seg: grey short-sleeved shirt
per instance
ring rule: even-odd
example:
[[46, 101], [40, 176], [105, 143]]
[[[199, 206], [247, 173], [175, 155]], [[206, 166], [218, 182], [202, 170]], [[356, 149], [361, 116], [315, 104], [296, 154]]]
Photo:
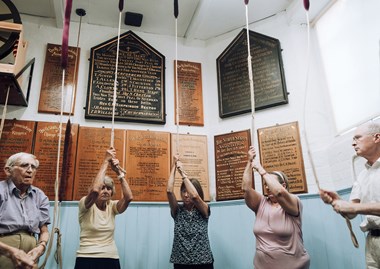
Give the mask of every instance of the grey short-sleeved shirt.
[[0, 181], [0, 234], [9, 233], [22, 230], [34, 233], [40, 233], [39, 227], [50, 224], [49, 209], [49, 200], [42, 190], [33, 186], [28, 188], [27, 195], [22, 198], [17, 194], [18, 190], [12, 181], [9, 178], [8, 180]]

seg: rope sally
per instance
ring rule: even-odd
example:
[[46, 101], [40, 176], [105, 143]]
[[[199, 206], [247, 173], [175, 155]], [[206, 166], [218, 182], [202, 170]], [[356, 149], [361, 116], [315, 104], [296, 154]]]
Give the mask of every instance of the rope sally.
[[[58, 139], [57, 159], [56, 166], [55, 192], [54, 209], [53, 223], [52, 232], [50, 234], [49, 242], [45, 259], [40, 268], [45, 268], [47, 260], [49, 256], [52, 247], [55, 231], [58, 229], [59, 217], [58, 199], [59, 193], [59, 173], [60, 155], [62, 132], [63, 113], [64, 105], [63, 107], [64, 93], [65, 69], [67, 68], [68, 56], [68, 43], [69, 33], [70, 21], [72, 6], [72, 0], [66, 0], [65, 10], [64, 27], [63, 27], [61, 60], [62, 74], [61, 97], [61, 104], [60, 119]], [[56, 251], [56, 256], [60, 257], [60, 247], [58, 243]], [[59, 268], [62, 269], [62, 261], [58, 260]]]
[[[320, 183], [317, 175], [315, 166], [313, 158], [310, 149], [310, 145], [308, 139], [305, 115], [306, 115], [307, 92], [308, 88], [309, 77], [310, 61], [310, 31], [309, 12], [310, 4], [309, 0], [303, 0], [303, 4], [306, 12], [307, 30], [307, 68], [306, 73], [305, 90], [304, 99], [303, 118], [304, 132], [304, 136], [307, 148], [307, 151], [312, 171], [318, 190], [320, 190]], [[341, 215], [345, 220], [350, 233], [351, 239], [354, 246], [358, 249], [359, 245], [357, 239], [353, 231], [351, 222], [349, 218], [342, 214]]]
[[73, 88], [71, 96], [70, 104], [70, 108], [65, 132], [64, 141], [63, 158], [62, 162], [61, 177], [59, 189], [59, 202], [61, 203], [67, 197], [65, 192], [67, 185], [69, 174], [68, 176], [70, 162], [70, 158], [72, 142], [71, 127], [71, 114], [73, 110], [74, 98], [74, 93], [76, 90], [76, 77], [78, 68], [79, 44], [81, 29], [82, 17], [86, 15], [85, 9], [76, 9], [76, 13], [80, 18], [77, 40], [75, 56], [73, 80], [72, 81]]

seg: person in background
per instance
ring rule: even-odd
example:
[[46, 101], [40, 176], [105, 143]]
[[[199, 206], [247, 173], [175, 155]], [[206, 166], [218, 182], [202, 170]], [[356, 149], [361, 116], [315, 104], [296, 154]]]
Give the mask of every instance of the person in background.
[[[50, 224], [49, 209], [49, 202], [48, 198], [41, 189], [37, 188], [33, 184], [39, 164], [39, 162], [35, 156], [28, 153], [20, 152], [9, 157], [6, 162], [4, 169], [7, 179], [0, 182], [0, 242], [8, 247], [3, 248], [3, 255], [0, 255], [0, 269], [7, 269], [18, 268], [18, 261], [14, 259], [14, 255], [9, 256], [10, 252], [15, 253], [13, 248], [23, 250], [17, 253], [22, 257], [24, 251], [30, 257], [33, 262], [33, 266], [28, 268], [36, 267], [40, 256], [44, 254], [49, 238], [48, 224]], [[29, 264], [30, 260], [25, 263]]]
[[[254, 269], [281, 269], [285, 268], [292, 269], [307, 269], [310, 265], [310, 258], [303, 244], [302, 227], [302, 205], [299, 198], [289, 192], [288, 180], [285, 174], [281, 172], [266, 172], [258, 160], [255, 159], [256, 155], [255, 149], [251, 146], [248, 152], [248, 161], [243, 175], [242, 186], [244, 193], [244, 198], [247, 205], [256, 215], [256, 219], [253, 231], [256, 238], [256, 253], [254, 259]], [[252, 168], [258, 172], [262, 177], [268, 196], [266, 197], [253, 189], [252, 176]]]
[[365, 216], [364, 220], [360, 225], [361, 231], [367, 232], [365, 249], [366, 263], [368, 269], [380, 268], [380, 178], [380, 124], [375, 122], [371, 122], [362, 125], [357, 128], [354, 135], [352, 145], [357, 155], [366, 159], [365, 168], [359, 175], [358, 179], [354, 182], [349, 201], [342, 200], [336, 192], [320, 189], [320, 198], [327, 204], [331, 204], [336, 212], [353, 219], [357, 214], [361, 214]]
[[[120, 263], [117, 248], [114, 240], [115, 220], [115, 216], [125, 212], [133, 197], [130, 187], [125, 178], [125, 173], [119, 166], [119, 161], [116, 157], [116, 150], [112, 147], [106, 151], [104, 160], [87, 196], [83, 197], [79, 202], [80, 245], [77, 254], [75, 269], [120, 269]], [[115, 185], [113, 179], [105, 175], [109, 164], [120, 180], [123, 196], [121, 200], [110, 200], [115, 193]]]
[[[171, 215], [174, 220], [174, 235], [173, 244], [170, 262], [174, 264], [174, 269], [213, 269], [213, 264], [214, 260], [209, 241], [208, 232], [208, 222], [210, 214], [210, 207], [204, 200], [204, 194], [200, 182], [196, 179], [189, 179], [183, 169], [182, 163], [179, 160], [179, 156], [175, 154], [173, 161], [167, 187], [167, 195], [171, 211]], [[180, 188], [181, 196], [183, 203], [179, 203], [174, 193], [174, 185], [176, 168], [182, 176], [183, 181]]]

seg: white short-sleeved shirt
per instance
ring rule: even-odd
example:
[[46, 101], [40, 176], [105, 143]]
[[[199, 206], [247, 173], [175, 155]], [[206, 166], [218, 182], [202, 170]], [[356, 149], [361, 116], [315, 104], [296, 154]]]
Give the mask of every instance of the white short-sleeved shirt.
[[[369, 203], [380, 202], [380, 157], [372, 166], [367, 163], [365, 164], [365, 168], [359, 175], [358, 179], [354, 182], [350, 197], [350, 200], [360, 199], [360, 203]], [[367, 231], [371, 229], [380, 229], [380, 218], [376, 216], [367, 215], [365, 219], [360, 226], [363, 231]]]

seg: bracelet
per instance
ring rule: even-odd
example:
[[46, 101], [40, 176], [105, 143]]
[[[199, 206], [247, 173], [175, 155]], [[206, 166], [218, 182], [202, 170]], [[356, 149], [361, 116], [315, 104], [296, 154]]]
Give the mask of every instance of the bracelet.
[[120, 180], [123, 179], [124, 179], [125, 175], [124, 173], [121, 174], [116, 177]]

